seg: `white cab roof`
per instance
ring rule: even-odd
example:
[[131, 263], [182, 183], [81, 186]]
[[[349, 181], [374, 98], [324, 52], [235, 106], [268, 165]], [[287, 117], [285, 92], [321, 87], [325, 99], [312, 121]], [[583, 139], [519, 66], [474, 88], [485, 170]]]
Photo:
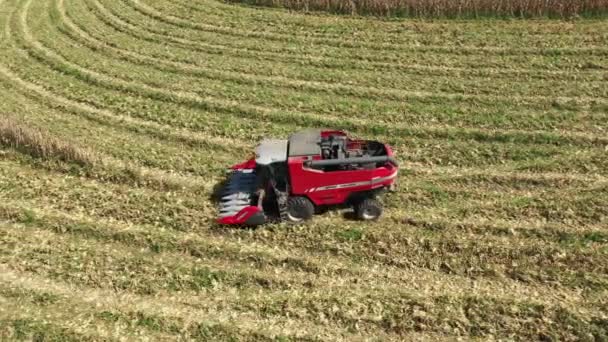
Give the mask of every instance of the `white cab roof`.
[[318, 143], [321, 136], [322, 129], [308, 129], [292, 134], [289, 138], [289, 156], [297, 156], [318, 155], [321, 153], [321, 149]]
[[286, 161], [287, 157], [288, 140], [282, 140], [272, 139], [270, 140], [263, 140], [260, 145], [256, 149], [256, 163], [263, 165], [267, 165], [276, 162], [281, 162]]

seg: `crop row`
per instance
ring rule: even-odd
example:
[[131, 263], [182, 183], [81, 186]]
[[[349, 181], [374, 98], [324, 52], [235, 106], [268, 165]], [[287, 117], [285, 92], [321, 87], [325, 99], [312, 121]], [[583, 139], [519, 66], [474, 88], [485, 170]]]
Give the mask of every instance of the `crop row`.
[[[321, 220], [318, 227], [309, 227], [307, 234], [287, 234], [284, 241], [310, 252], [345, 255], [356, 260], [396, 266], [400, 268], [419, 267], [440, 271], [448, 263], [448, 272], [473, 277], [494, 277], [498, 274], [504, 274], [517, 280], [538, 281], [550, 279], [565, 287], [576, 287], [583, 284], [588, 287], [602, 289], [604, 281], [597, 268], [604, 264], [605, 252], [592, 248], [579, 251], [570, 257], [556, 257], [564, 248], [560, 246], [531, 239], [521, 240], [528, 248], [514, 242], [515, 237], [509, 237], [512, 241], [508, 246], [498, 247], [496, 243], [504, 243], [502, 236], [480, 235], [474, 244], [466, 235], [460, 239], [450, 238], [449, 242], [444, 239], [450, 232], [429, 236], [422, 231], [418, 239], [410, 232], [398, 233], [390, 226], [379, 225], [371, 233], [369, 238], [341, 251], [340, 247], [349, 245], [348, 241], [342, 243], [340, 235], [334, 235]], [[45, 197], [37, 196], [34, 190], [43, 175], [39, 172], [27, 173], [25, 168], [20, 166], [22, 175], [32, 181], [17, 180], [24, 186], [20, 189], [9, 179], [4, 179], [6, 186], [5, 197], [36, 202], [40, 205], [75, 213], [81, 213], [141, 224], [159, 225], [185, 231], [208, 226], [213, 209], [201, 206], [200, 195], [184, 196], [185, 194], [163, 193], [142, 189], [128, 189], [121, 186], [105, 186], [101, 188], [88, 183], [79, 184], [51, 183], [52, 177], [42, 181], [47, 184]], [[436, 253], [445, 257], [432, 258], [434, 262], [429, 264], [428, 253]], [[322, 234], [324, 243], [312, 243], [316, 234]], [[163, 250], [162, 243], [157, 239], [152, 239], [161, 244], [156, 247], [150, 246], [152, 250]], [[380, 243], [385, 246], [380, 256], [375, 251]], [[46, 227], [69, 227], [69, 225], [58, 225], [47, 222]], [[107, 203], [110, 198], [122, 200], [111, 206]], [[530, 260], [544, 260], [545, 264], [529, 264]], [[428, 215], [435, 216], [443, 210], [439, 207]], [[604, 245], [601, 234], [596, 236], [600, 245]], [[13, 168], [4, 166], [7, 174], [14, 172]], [[76, 197], [81, 201], [79, 207], [74, 207]], [[569, 272], [574, 268], [580, 273]], [[411, 205], [411, 210], [415, 211], [416, 207]], [[279, 233], [274, 238], [282, 238]], [[503, 272], [501, 267], [508, 267]]]
[[[307, 42], [303, 42], [294, 47], [288, 42], [271, 40], [252, 43], [249, 39], [227, 39], [215, 32], [208, 33], [195, 40], [197, 32], [187, 31], [183, 32], [182, 28], [169, 25], [163, 28], [163, 22], [158, 22], [148, 26], [140, 26], [151, 18], [139, 17], [127, 8], [113, 8], [122, 4], [104, 5], [95, 0], [92, 4], [87, 2], [89, 9], [110, 26], [126, 29], [133, 34], [145, 37], [196, 49], [201, 52], [211, 52], [241, 56], [262, 57], [279, 62], [288, 60], [303, 65], [312, 63], [322, 67], [342, 68], [347, 67], [364, 68], [368, 70], [383, 69], [398, 73], [400, 69], [409, 73], [414, 72], [431, 74], [439, 72], [465, 72], [475, 74], [484, 73], [540, 76], [539, 71], [546, 70], [549, 65], [548, 75], [566, 76], [570, 77], [575, 69], [577, 75], [597, 75], [597, 73], [582, 70], [585, 63], [581, 58], [590, 58], [594, 55], [581, 54], [576, 61], [563, 57], [535, 55], [513, 56], [499, 54], [495, 55], [485, 52], [478, 55], [458, 55], [458, 50], [444, 52], [431, 50], [394, 52], [383, 50], [382, 55], [361, 48], [347, 49], [341, 46], [332, 48], [324, 46], [320, 48]], [[588, 66], [592, 67], [595, 63], [590, 59]], [[596, 66], [601, 68], [601, 63], [599, 58]], [[556, 70], [562, 63], [567, 63]]]
[[[122, 2], [140, 15], [150, 18], [158, 22], [177, 28], [199, 32], [211, 32], [237, 38], [245, 38], [259, 40], [299, 42], [301, 37], [296, 36], [281, 32], [261, 32], [258, 30], [247, 30], [232, 27], [216, 25], [205, 20], [193, 21], [172, 14], [173, 6], [161, 12], [151, 5], [145, 4], [141, 1], [137, 0], [128, 0]], [[347, 41], [340, 38], [333, 38], [305, 37], [307, 42], [327, 46], [331, 46], [349, 49], [353, 48], [362, 49], [380, 49], [387, 52], [394, 51], [407, 51], [408, 47], [400, 44], [368, 42], [359, 40]], [[427, 51], [471, 54], [469, 53], [486, 53], [494, 51], [510, 53], [521, 53], [540, 52], [536, 49], [524, 48], [512, 48], [508, 49], [500, 48], [486, 48], [482, 47], [472, 48], [460, 47], [456, 49], [452, 47], [434, 46], [430, 46]], [[606, 49], [600, 48], [579, 48], [545, 49], [546, 52], [552, 54], [577, 54], [583, 52], [596, 52], [602, 54], [606, 53]]]
[[[519, 21], [495, 20], [490, 27], [486, 22], [477, 20], [440, 20], [418, 21], [414, 20], [388, 21], [367, 20], [359, 17], [341, 17], [339, 21], [332, 16], [291, 15], [287, 19], [281, 11], [252, 11], [248, 8], [210, 1], [190, 2], [186, 0], [179, 0], [168, 3], [155, 2], [153, 6], [162, 12], [171, 13], [195, 22], [204, 20], [215, 23], [221, 23], [226, 26], [242, 28], [253, 22], [264, 24], [253, 26], [259, 31], [289, 32], [306, 27], [307, 37], [323, 37], [350, 40], [358, 40], [404, 44], [418, 40], [422, 42], [436, 42], [442, 45], [458, 44], [468, 46], [465, 42], [471, 41], [470, 45], [477, 46], [482, 40], [487, 43], [482, 46], [500, 46], [507, 45], [520, 38], [524, 46], [531, 47], [545, 44], [552, 45], [576, 46], [598, 40], [585, 40], [598, 32], [593, 27], [601, 24], [601, 20], [592, 20], [578, 21], [576, 26], [567, 21], [551, 20]], [[528, 34], [522, 37], [522, 30]]]
[[[0, 313], [0, 338], [69, 340], [126, 338], [228, 340], [363, 340], [372, 336], [386, 340], [520, 336], [526, 339], [606, 339], [608, 236], [603, 229], [607, 215], [605, 145], [604, 36], [594, 31], [606, 24], [586, 20], [575, 26], [554, 22], [498, 22], [491, 29], [472, 21], [447, 24], [441, 21], [401, 23], [260, 11], [218, 2], [70, 0], [21, 1], [0, 0], [0, 92], [8, 94], [0, 104], [0, 114], [9, 117], [13, 128], [24, 127], [66, 151], [85, 149], [97, 158], [89, 165], [79, 165], [55, 150], [40, 154], [11, 131], [0, 137], [0, 242], [0, 296], [7, 311], [18, 311], [18, 317]], [[213, 195], [227, 165], [244, 159], [255, 143], [264, 137], [281, 137], [308, 126], [336, 126], [392, 144], [402, 163], [398, 192], [386, 196], [384, 219], [373, 223], [352, 222], [344, 212], [330, 211], [303, 225], [271, 224], [261, 229], [235, 229], [216, 225]], [[358, 32], [361, 36], [342, 39], [342, 35]], [[444, 45], [453, 35], [465, 35]]]
[[[467, 153], [462, 155], [453, 153], [462, 148], [464, 153], [465, 150], [471, 151], [471, 147], [470, 143], [462, 143], [462, 144], [450, 142], [450, 145], [454, 147], [448, 150], [443, 147], [439, 148], [432, 145], [427, 145], [422, 141], [418, 143], [414, 140], [407, 143], [408, 146], [411, 146], [415, 148], [416, 155], [414, 155], [414, 160], [418, 158], [422, 158], [421, 161], [427, 160], [435, 162], [440, 160], [442, 153], [446, 156], [452, 156], [455, 158], [464, 156], [468, 156], [467, 159], [472, 157]], [[499, 151], [495, 148], [497, 147], [488, 146], [490, 152], [491, 151], [495, 158], [501, 158], [501, 154], [495, 154]], [[136, 107], [134, 108], [128, 108], [128, 110], [133, 110], [134, 115], [141, 115], [141, 113], [148, 109], [144, 107], [141, 111]], [[514, 151], [512, 150], [513, 146], [508, 145], [503, 147], [501, 143], [500, 147], [506, 149], [511, 147], [511, 151], [503, 156], [513, 155]], [[529, 149], [523, 146], [519, 148], [521, 148], [523, 153], [521, 157], [525, 157], [529, 152], [523, 152]], [[404, 150], [402, 146], [403, 142], [401, 142], [397, 147], [400, 151], [407, 152], [407, 150]], [[92, 111], [96, 114], [99, 112], [104, 113], [105, 116], [110, 115], [104, 111], [94, 110]], [[29, 87], [29, 90], [35, 90], [39, 91], [41, 89]], [[125, 107], [120, 105], [120, 111], [125, 111]], [[428, 149], [433, 148], [427, 153], [424, 152], [424, 149]], [[411, 158], [411, 151], [409, 156], [405, 153], [404, 154], [406, 157]], [[84, 108], [79, 108], [79, 112], [82, 113]], [[596, 163], [604, 159], [600, 158], [595, 161]], [[101, 102], [100, 106], [104, 106], [106, 104]], [[433, 156], [431, 160], [427, 159], [429, 156]], [[110, 102], [112, 98], [108, 98], [108, 102]], [[484, 146], [481, 143], [478, 148]], [[408, 147], [408, 150], [412, 151], [411, 150], [411, 147]], [[151, 116], [155, 120], [159, 119]], [[477, 163], [480, 159], [475, 159]], [[92, 110], [89, 106], [88, 111]], [[139, 124], [141, 122], [137, 121], [135, 122]], [[49, 82], [53, 81], [49, 78]], [[52, 96], [56, 98], [56, 94]], [[468, 144], [468, 148], [464, 146]], [[576, 158], [580, 159], [580, 155]], [[582, 159], [578, 162], [583, 162]], [[461, 145], [463, 147], [457, 147]], [[420, 157], [416, 157], [417, 154]], [[575, 157], [574, 153], [572, 156]], [[450, 161], [456, 159], [451, 159]]]
[[[429, 145], [424, 142], [425, 141], [411, 140], [405, 146], [403, 141], [396, 140], [397, 145], [397, 149], [405, 155], [403, 156], [413, 161], [418, 160], [423, 161], [427, 161], [435, 163], [439, 162], [443, 163], [440, 156], [444, 155], [449, 158], [445, 162], [457, 161], [457, 157], [466, 157], [467, 159], [471, 159], [471, 163], [478, 163], [482, 158], [486, 159], [491, 154], [486, 154], [484, 153], [477, 156], [470, 154], [471, 148], [470, 142], [464, 142], [460, 143], [456, 142], [449, 142], [450, 149], [448, 149], [444, 146]], [[501, 144], [496, 146], [490, 145], [484, 148], [484, 144], [481, 144], [476, 147], [477, 153], [481, 153], [480, 148], [487, 149], [489, 153], [491, 150], [492, 159], [497, 158], [496, 160], [509, 156], [514, 157], [514, 152], [513, 148], [518, 146]], [[530, 152], [535, 150], [532, 150], [524, 145], [517, 148], [520, 149], [522, 154], [522, 158], [527, 158], [531, 156]], [[134, 115], [142, 115], [140, 114], [148, 109], [143, 107], [144, 111], [138, 111], [138, 107], [128, 108], [129, 111], [133, 111]], [[577, 163], [585, 163], [581, 156], [572, 154], [572, 158], [576, 156], [577, 160], [573, 160]], [[505, 154], [501, 154], [497, 147], [505, 150]], [[462, 148], [463, 154], [454, 153]], [[126, 107], [120, 106], [120, 111], [124, 112]], [[151, 119], [158, 120], [160, 119], [157, 117], [150, 116]], [[595, 159], [595, 163], [602, 161], [604, 159]], [[547, 153], [540, 150], [535, 153]], [[82, 107], [78, 111], [83, 112]], [[511, 150], [506, 154], [507, 149]], [[99, 105], [104, 106], [104, 102]], [[39, 90], [37, 87], [32, 89]], [[200, 153], [205, 154], [202, 150]], [[592, 158], [593, 154], [588, 157]], [[48, 82], [52, 82], [51, 78]], [[112, 101], [110, 97], [108, 101]], [[468, 150], [470, 152], [463, 153]], [[415, 155], [411, 153], [415, 151]], [[87, 109], [91, 111], [91, 108]], [[412, 150], [413, 147], [416, 150]], [[196, 153], [196, 150], [192, 151]], [[429, 152], [425, 152], [426, 149]], [[543, 154], [539, 154], [541, 157]], [[585, 166], [589, 168], [589, 165]], [[460, 162], [462, 165], [462, 160]], [[246, 144], [241, 145], [245, 146]], [[405, 153], [409, 151], [409, 153]], [[431, 157], [431, 159], [427, 158]], [[538, 165], [536, 165], [537, 169]]]
[[[269, 297], [249, 297], [246, 292], [237, 299], [232, 299], [221, 287], [212, 294], [214, 299], [207, 302], [206, 307], [220, 305], [225, 308], [233, 305], [235, 314], [247, 316], [247, 310], [254, 310], [258, 314], [263, 313], [268, 318], [288, 316], [297, 317], [301, 323], [333, 323], [345, 329], [351, 328], [357, 323], [363, 331], [370, 333], [376, 331], [390, 333], [403, 333], [411, 329], [419, 329], [426, 326], [432, 331], [442, 328], [440, 324], [423, 324], [435, 320], [444, 321], [460, 308], [465, 308], [474, 318], [475, 312], [493, 315], [507, 319], [503, 307], [517, 307], [512, 318], [539, 314], [553, 317], [568, 316], [582, 326], [574, 327], [576, 333], [591, 331], [601, 334], [601, 315], [593, 310], [578, 308], [588, 317], [593, 317], [590, 324], [563, 306], [513, 300], [504, 300], [457, 294], [421, 297], [408, 295], [400, 291], [386, 292], [348, 290], [344, 288], [315, 294], [310, 293], [305, 298], [295, 295], [285, 297], [278, 293], [277, 298]], [[149, 290], [160, 273], [166, 272], [163, 267], [167, 262], [157, 260], [152, 268], [146, 263], [138, 255], [130, 255], [131, 265], [124, 264], [122, 260], [108, 254], [109, 249], [98, 246], [95, 250], [79, 241], [52, 235], [54, 246], [47, 245], [42, 240], [48, 236], [39, 232], [34, 236], [20, 229], [20, 242], [37, 253], [46, 252], [46, 261], [52, 261], [56, 268], [49, 272], [46, 262], [36, 258], [34, 253], [25, 253], [27, 249], [18, 249], [17, 253], [23, 253], [21, 260], [11, 259], [11, 267], [24, 267], [29, 272], [35, 271], [39, 275], [49, 276], [59, 282], [67, 280], [85, 286], [99, 286], [108, 283], [108, 287], [102, 286], [100, 290], [136, 286]], [[169, 277], [176, 280], [175, 286], [179, 288], [193, 284], [204, 285], [208, 282], [222, 284], [226, 276], [197, 270], [192, 276], [183, 268], [172, 268]], [[403, 315], [411, 315], [414, 310], [426, 312], [426, 320], [404, 325], [401, 321]], [[475, 319], [467, 325], [457, 325], [463, 333], [475, 335], [476, 324], [482, 323]], [[112, 277], [114, 267], [121, 267], [122, 272], [128, 272], [129, 276], [122, 279]], [[565, 334], [558, 325], [542, 325], [543, 329], [548, 329], [557, 334]], [[14, 233], [2, 236], [6, 243], [13, 244], [17, 242]], [[522, 329], [529, 334], [534, 334], [535, 330], [528, 331], [523, 325], [511, 329]], [[59, 248], [70, 251], [70, 256], [58, 253]], [[112, 246], [113, 255], [120, 249], [116, 246]], [[87, 255], [87, 263], [80, 261], [83, 255]], [[153, 268], [156, 274], [152, 276], [147, 273]], [[373, 310], [372, 302], [381, 306]], [[78, 278], [84, 271], [88, 276]], [[514, 332], [508, 328], [503, 333]], [[534, 326], [538, 326], [543, 320], [539, 320]], [[93, 264], [96, 272], [91, 272]], [[555, 316], [551, 313], [557, 311]]]
[[[243, 93], [264, 96], [265, 90], [259, 86], [268, 84], [274, 87], [291, 88], [301, 91], [314, 92], [316, 97], [321, 97], [324, 92], [332, 96], [349, 97], [354, 97], [353, 102], [360, 102], [356, 98], [372, 99], [393, 100], [395, 105], [403, 101], [421, 101], [420, 97], [427, 97], [424, 92], [418, 90], [413, 92], [406, 89], [392, 90], [397, 84], [384, 84], [392, 87], [388, 88], [365, 87], [314, 81], [296, 80], [292, 77], [265, 76], [239, 71], [233, 71], [221, 72], [217, 70], [222, 66], [212, 65], [201, 68], [190, 63], [178, 62], [165, 62], [166, 56], [159, 55], [155, 57], [150, 55], [153, 51], [158, 50], [158, 46], [146, 49], [146, 54], [139, 53], [110, 46], [103, 42], [101, 38], [94, 38], [84, 30], [91, 30], [81, 25], [77, 28], [73, 22], [68, 18], [61, 16], [70, 30], [63, 31], [72, 38], [85, 45], [95, 52], [102, 53], [115, 52], [111, 57], [125, 59], [137, 65], [145, 64], [149, 71], [149, 67], [156, 68], [170, 74], [178, 73], [181, 87], [192, 89], [199, 87], [202, 78], [207, 86], [215, 80], [236, 84], [240, 87], [247, 85], [253, 85], [257, 86], [257, 92], [250, 88], [244, 89]], [[446, 100], [450, 101], [450, 97], [460, 97], [467, 102], [467, 93], [448, 93], [438, 92], [435, 96], [441, 97], [445, 93]], [[490, 84], [465, 84], [457, 86], [457, 88], [468, 88], [483, 87], [486, 94], [490, 94]], [[424, 86], [425, 81], [416, 77], [409, 77], [408, 82], [418, 85], [417, 90]], [[429, 89], [434, 89], [447, 82], [438, 78], [438, 84], [431, 83], [428, 85]], [[573, 94], [580, 95], [586, 91], [579, 87]], [[587, 82], [590, 90], [595, 88], [594, 82]], [[547, 88], [557, 89], [562, 86], [555, 84]], [[87, 17], [85, 13], [78, 13], [79, 18]], [[528, 87], [537, 88], [536, 83], [531, 83]], [[542, 95], [533, 97], [542, 102]], [[365, 79], [360, 79], [358, 83], [368, 83]], [[484, 97], [472, 97], [477, 101]], [[504, 93], [500, 89], [495, 93]], [[269, 101], [265, 97], [260, 100]], [[289, 94], [296, 98], [296, 94]], [[492, 101], [496, 100], [492, 95]], [[387, 111], [392, 109], [388, 106]], [[69, 32], [74, 30], [78, 32]]]
[[[152, 97], [163, 98], [168, 98], [170, 102], [172, 97], [177, 99], [177, 100], [189, 105], [201, 107], [201, 102], [197, 96], [192, 96], [187, 93], [170, 94], [165, 95], [161, 90], [157, 91], [156, 88], [152, 87], [145, 86], [144, 89], [148, 92], [148, 96]], [[101, 82], [97, 80], [97, 74], [88, 72], [83, 77], [99, 82]], [[119, 89], [133, 89], [129, 83], [122, 82], [118, 82]], [[268, 113], [268, 110], [263, 107], [255, 106], [249, 106], [250, 110], [259, 111]], [[86, 69], [76, 67], [72, 64], [70, 66], [70, 70], [73, 74], [75, 70], [81, 72]], [[326, 123], [322, 121], [328, 119], [318, 119], [322, 123]], [[105, 79], [103, 78], [106, 83], [111, 81], [105, 81], [106, 80], [110, 80], [106, 77]], [[314, 115], [306, 115], [307, 120], [308, 118]], [[43, 58], [38, 54], [37, 58]], [[40, 45], [36, 46], [40, 49]], [[222, 106], [221, 101], [219, 105]], [[242, 112], [243, 107], [241, 107]], [[213, 103], [211, 106], [213, 107]]]

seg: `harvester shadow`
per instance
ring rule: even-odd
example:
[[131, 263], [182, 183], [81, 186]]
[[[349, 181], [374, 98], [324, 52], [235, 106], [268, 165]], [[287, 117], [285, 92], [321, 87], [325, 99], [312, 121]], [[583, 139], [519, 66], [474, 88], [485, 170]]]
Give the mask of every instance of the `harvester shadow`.
[[345, 220], [352, 221], [359, 221], [356, 216], [355, 212], [352, 210], [346, 210], [342, 215]]
[[358, 221], [355, 213], [351, 206], [346, 204], [342, 205], [339, 205], [331, 207], [322, 207], [318, 208], [315, 212], [315, 216], [323, 216], [328, 214], [335, 215], [341, 215], [344, 220], [351, 221]]

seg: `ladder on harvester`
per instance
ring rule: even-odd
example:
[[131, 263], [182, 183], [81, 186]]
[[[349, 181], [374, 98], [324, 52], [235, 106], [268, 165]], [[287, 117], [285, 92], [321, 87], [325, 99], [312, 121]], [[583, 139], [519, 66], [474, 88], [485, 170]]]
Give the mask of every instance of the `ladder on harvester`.
[[273, 183], [273, 188], [275, 192], [276, 197], [280, 216], [281, 221], [287, 221], [288, 219], [288, 208], [289, 188], [289, 184], [287, 184], [286, 189], [286, 191], [281, 191], [274, 186], [274, 184]]

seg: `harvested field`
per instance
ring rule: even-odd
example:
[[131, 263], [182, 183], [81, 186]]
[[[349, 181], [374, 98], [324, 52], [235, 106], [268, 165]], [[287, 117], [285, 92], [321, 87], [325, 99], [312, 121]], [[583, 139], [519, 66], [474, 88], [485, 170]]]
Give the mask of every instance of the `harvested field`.
[[[260, 341], [498, 339], [607, 341], [608, 335], [608, 21], [587, 19], [571, 22], [552, 20], [392, 20], [296, 14], [274, 9], [255, 9], [212, 1], [98, 0], [0, 0], [0, 339], [91, 340], [175, 339]], [[394, 147], [402, 163], [398, 192], [385, 198], [385, 215], [377, 224], [346, 220], [341, 212], [328, 212], [301, 226], [277, 224], [251, 230], [215, 226], [215, 209], [210, 197], [226, 166], [244, 160], [261, 137], [281, 137], [310, 125], [344, 128], [359, 137], [386, 141]]]

